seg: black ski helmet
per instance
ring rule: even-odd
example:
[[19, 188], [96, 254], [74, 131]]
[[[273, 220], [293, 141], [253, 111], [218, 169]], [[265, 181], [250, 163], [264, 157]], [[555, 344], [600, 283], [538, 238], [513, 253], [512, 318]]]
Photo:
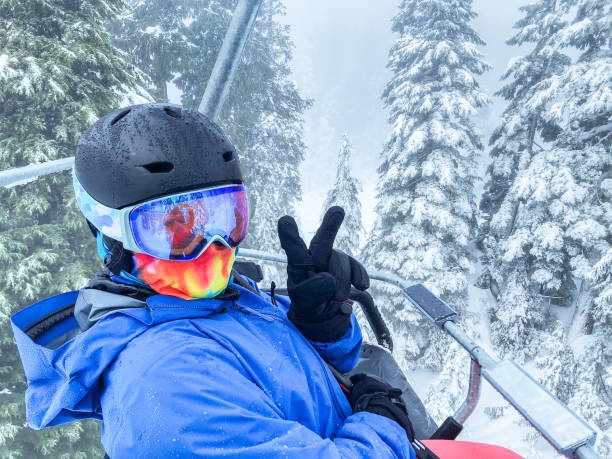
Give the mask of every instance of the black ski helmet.
[[206, 116], [195, 110], [171, 104], [150, 103], [120, 109], [98, 120], [81, 135], [76, 150], [74, 172], [80, 184], [93, 199], [108, 207], [117, 209], [155, 198], [185, 191], [232, 183], [242, 183], [242, 176], [235, 148], [220, 128]]

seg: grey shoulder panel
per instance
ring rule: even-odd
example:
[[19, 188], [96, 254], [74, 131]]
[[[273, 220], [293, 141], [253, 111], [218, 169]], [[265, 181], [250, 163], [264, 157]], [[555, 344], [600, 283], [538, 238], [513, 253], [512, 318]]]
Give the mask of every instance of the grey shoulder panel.
[[75, 304], [74, 313], [75, 318], [81, 330], [87, 330], [103, 317], [117, 310], [131, 308], [139, 308], [146, 307], [146, 302], [126, 296], [100, 290], [92, 289], [82, 289], [79, 293]]

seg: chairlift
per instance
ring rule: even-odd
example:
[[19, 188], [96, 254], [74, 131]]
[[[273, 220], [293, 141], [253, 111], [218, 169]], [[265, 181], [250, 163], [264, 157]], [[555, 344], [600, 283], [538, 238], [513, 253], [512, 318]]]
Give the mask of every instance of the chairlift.
[[[397, 287], [399, 295], [403, 295], [414, 308], [430, 322], [448, 335], [469, 353], [471, 361], [467, 396], [461, 407], [438, 427], [433, 421], [392, 356], [393, 339], [385, 322], [369, 293], [352, 290], [351, 299], [360, 305], [378, 344], [364, 344], [361, 358], [354, 372], [369, 372], [383, 376], [393, 375], [391, 384], [401, 389], [419, 440], [436, 439], [454, 440], [478, 404], [483, 378], [561, 454], [570, 458], [591, 459], [600, 457], [593, 450], [597, 434], [591, 426], [548, 391], [513, 360], [496, 360], [457, 325], [457, 313], [421, 284], [411, 285], [405, 280], [391, 273], [368, 270], [370, 278]], [[239, 0], [230, 23], [198, 110], [216, 121], [231, 86], [244, 46], [253, 27], [262, 0]], [[30, 182], [46, 175], [72, 168], [74, 161], [74, 157], [0, 171], [0, 186], [9, 187]], [[242, 248], [237, 256], [242, 259], [276, 263], [287, 263], [286, 256]], [[349, 377], [330, 367], [339, 383], [346, 388], [352, 386]], [[417, 455], [422, 444], [416, 440]]]

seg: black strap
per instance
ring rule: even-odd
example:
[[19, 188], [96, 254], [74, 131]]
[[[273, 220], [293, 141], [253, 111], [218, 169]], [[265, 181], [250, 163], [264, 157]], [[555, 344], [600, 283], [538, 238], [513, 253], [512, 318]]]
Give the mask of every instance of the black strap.
[[133, 252], [124, 249], [122, 243], [116, 240], [106, 236], [103, 236], [103, 242], [110, 252], [110, 253], [105, 256], [104, 260], [104, 264], [110, 272], [116, 275], [120, 275], [121, 271], [131, 273], [134, 267], [133, 258]]
[[52, 328], [58, 323], [63, 321], [74, 315], [74, 308], [75, 304], [71, 303], [42, 317], [26, 327], [23, 331], [34, 341], [44, 334], [44, 333]]
[[238, 299], [240, 295], [240, 292], [236, 289], [235, 289], [228, 285], [225, 290], [218, 295], [213, 299], [215, 299], [223, 301], [234, 301]]
[[271, 282], [270, 294], [273, 306], [277, 306], [276, 298], [275, 297], [276, 285], [274, 281]]

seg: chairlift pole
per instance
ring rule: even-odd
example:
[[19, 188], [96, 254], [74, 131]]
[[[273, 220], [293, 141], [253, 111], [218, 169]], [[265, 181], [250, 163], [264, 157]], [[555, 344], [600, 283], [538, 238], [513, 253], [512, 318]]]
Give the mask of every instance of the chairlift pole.
[[[226, 98], [239, 64], [243, 49], [253, 27], [262, 0], [239, 0], [233, 15], [207, 85], [205, 92], [198, 110], [213, 120], [217, 119]], [[60, 171], [71, 169], [74, 163], [74, 157], [70, 157], [38, 164], [32, 164], [27, 166], [0, 171], [0, 187], [9, 187]]]
[[207, 85], [198, 110], [212, 120], [216, 121], [222, 108], [232, 83], [242, 55], [245, 44], [253, 28], [256, 16], [263, 0], [239, 0], [233, 15]]

